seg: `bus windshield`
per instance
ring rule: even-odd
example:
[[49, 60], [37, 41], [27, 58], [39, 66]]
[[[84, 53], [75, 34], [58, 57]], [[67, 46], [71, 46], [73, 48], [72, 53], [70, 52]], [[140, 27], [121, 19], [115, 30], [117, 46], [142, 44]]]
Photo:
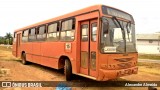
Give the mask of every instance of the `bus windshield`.
[[101, 42], [101, 52], [104, 53], [119, 53], [132, 52], [136, 52], [135, 37], [135, 31], [134, 24], [131, 24], [131, 22], [127, 22], [121, 21], [117, 19], [113, 18], [107, 18], [103, 17], [102, 20], [102, 25]]

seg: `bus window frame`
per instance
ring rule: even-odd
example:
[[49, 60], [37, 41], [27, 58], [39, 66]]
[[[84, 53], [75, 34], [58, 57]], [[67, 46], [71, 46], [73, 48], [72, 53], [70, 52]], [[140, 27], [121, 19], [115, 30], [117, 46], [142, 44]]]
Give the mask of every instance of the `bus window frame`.
[[[71, 42], [75, 41], [75, 37], [76, 29], [76, 19], [73, 17], [69, 17], [71, 18], [62, 19], [60, 23], [60, 27], [59, 30], [60, 28], [59, 33], [60, 31], [59, 37], [60, 39], [59, 40], [63, 42]], [[68, 40], [63, 40], [61, 36], [61, 32], [65, 32], [65, 36], [67, 31], [74, 31], [74, 35], [73, 33], [74, 37], [73, 41], [72, 39]], [[66, 21], [68, 21], [69, 20], [73, 20], [72, 25], [72, 29], [66, 30], [62, 30], [62, 23]], [[74, 24], [74, 28], [73, 30], [73, 26]]]
[[[87, 24], [83, 24], [79, 27], [81, 27], [81, 41], [84, 42], [88, 42], [89, 41], [89, 25]], [[83, 35], [82, 25], [83, 27], [83, 25], [87, 25], [87, 33], [88, 35]], [[87, 39], [83, 39], [83, 36], [87, 36]]]
[[[37, 27], [36, 26], [34, 27], [29, 28], [28, 41], [29, 42], [33, 42], [37, 41]], [[35, 35], [31, 35], [30, 32], [31, 34], [31, 29], [32, 29], [35, 28]], [[30, 40], [29, 37], [30, 36], [35, 36], [35, 39], [34, 40]]]
[[[47, 35], [47, 27], [46, 29], [47, 25], [48, 24], [41, 24], [43, 25], [38, 25], [36, 28], [36, 40], [34, 41], [46, 41]], [[43, 26], [45, 26], [45, 30], [43, 34], [39, 34], [39, 30], [41, 30], [39, 28]], [[45, 35], [45, 38], [40, 39], [42, 38], [37, 38], [38, 35], [43, 35], [41, 36]]]
[[[22, 31], [22, 39], [21, 40], [23, 43], [28, 42], [29, 38], [29, 31], [30, 29], [26, 29]], [[27, 31], [28, 30], [28, 35], [26, 36], [24, 36], [24, 32]], [[27, 40], [25, 41], [24, 42], [23, 37], [27, 37]]]
[[[49, 23], [48, 23], [46, 27], [46, 35], [47, 33], [46, 37], [46, 41], [51, 41], [56, 42], [60, 40], [60, 21], [54, 21]], [[48, 33], [48, 29], [51, 24], [54, 24], [57, 23], [57, 31], [49, 32]], [[56, 38], [58, 39], [54, 40], [49, 40], [48, 35], [49, 34], [51, 33], [56, 33]], [[59, 35], [57, 37], [57, 33], [59, 33]]]
[[[97, 36], [98, 34], [98, 23], [96, 22], [92, 22], [94, 23], [91, 23], [91, 41], [93, 42], [97, 42], [98, 38]], [[92, 25], [95, 24], [96, 24], [97, 30], [96, 29], [96, 34], [92, 34], [93, 30], [93, 26]], [[95, 35], [96, 36], [96, 40], [93, 40], [93, 36]]]

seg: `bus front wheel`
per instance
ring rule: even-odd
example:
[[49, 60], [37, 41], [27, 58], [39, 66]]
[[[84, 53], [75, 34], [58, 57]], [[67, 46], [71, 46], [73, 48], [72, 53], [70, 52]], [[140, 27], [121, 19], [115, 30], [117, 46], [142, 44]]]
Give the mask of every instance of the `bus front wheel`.
[[72, 72], [72, 68], [71, 63], [67, 58], [65, 61], [64, 72], [66, 80], [66, 81], [70, 81], [71, 80]]
[[27, 63], [26, 58], [26, 54], [24, 53], [22, 53], [22, 61], [21, 61], [23, 65], [26, 65]]

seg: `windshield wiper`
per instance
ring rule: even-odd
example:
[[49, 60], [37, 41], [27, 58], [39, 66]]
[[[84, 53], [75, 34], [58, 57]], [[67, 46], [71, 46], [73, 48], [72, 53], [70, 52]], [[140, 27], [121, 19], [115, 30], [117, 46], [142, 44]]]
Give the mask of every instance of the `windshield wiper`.
[[[125, 39], [126, 37], [125, 37], [125, 32], [124, 29], [118, 20], [115, 16], [112, 17], [112, 19], [115, 25], [118, 26], [119, 25], [120, 28], [121, 28], [122, 31], [122, 36], [124, 41], [124, 50], [126, 52], [126, 39]], [[117, 25], [118, 22], [118, 25]], [[115, 22], [115, 21], [117, 21]], [[117, 22], [117, 23], [116, 22]]]
[[[114, 24], [117, 26], [119, 25], [120, 28], [122, 29], [123, 32], [124, 29], [118, 20], [115, 16], [112, 17], [112, 20], [113, 20]], [[117, 25], [117, 23], [119, 24]], [[115, 21], [117, 21], [115, 22]], [[118, 22], [116, 23], [116, 22]]]
[[127, 27], [127, 32], [129, 43], [130, 41], [129, 34], [130, 32], [128, 26], [132, 27], [131, 26], [131, 22], [127, 22], [126, 29]]

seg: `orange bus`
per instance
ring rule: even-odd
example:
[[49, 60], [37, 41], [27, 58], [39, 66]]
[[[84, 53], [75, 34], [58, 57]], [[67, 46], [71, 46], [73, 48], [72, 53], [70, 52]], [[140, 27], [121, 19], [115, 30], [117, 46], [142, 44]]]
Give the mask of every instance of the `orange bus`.
[[103, 5], [95, 5], [77, 11], [54, 18], [37, 23], [17, 30], [16, 29], [14, 33], [13, 52], [12, 50], [13, 55], [22, 59], [22, 64], [27, 64], [27, 62], [31, 62], [57, 69], [64, 69], [64, 73], [67, 80], [71, 80], [73, 74], [79, 75], [85, 77], [99, 81], [105, 81], [110, 79], [114, 79], [118, 77], [134, 74], [137, 74], [138, 70], [137, 63], [137, 58], [138, 54], [136, 49], [135, 30], [135, 23], [133, 17], [128, 13], [118, 9], [111, 7]]

